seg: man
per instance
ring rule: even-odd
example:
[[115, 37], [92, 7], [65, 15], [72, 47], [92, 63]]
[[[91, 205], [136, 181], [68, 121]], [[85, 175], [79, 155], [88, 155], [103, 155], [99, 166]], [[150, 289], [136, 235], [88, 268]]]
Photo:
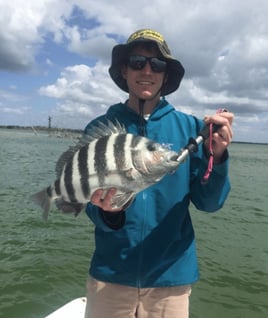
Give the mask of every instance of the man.
[[[232, 137], [231, 125], [234, 114], [226, 112], [206, 117], [203, 122], [190, 115], [177, 111], [165, 100], [165, 96], [177, 90], [184, 75], [184, 69], [180, 62], [173, 57], [162, 35], [155, 31], [146, 29], [138, 31], [131, 35], [126, 44], [116, 45], [113, 49], [111, 66], [109, 70], [111, 77], [118, 87], [129, 94], [128, 101], [110, 107], [106, 114], [96, 119], [106, 122], [106, 120], [119, 121], [129, 133], [143, 135], [157, 142], [170, 145], [172, 149], [178, 151], [188, 143], [189, 138], [198, 134], [205, 124], [213, 123], [221, 126], [218, 132], [214, 133], [210, 143], [206, 142], [195, 155], [188, 159], [172, 174], [166, 176], [158, 183], [137, 194], [135, 200], [121, 209], [112, 209], [111, 200], [117, 189], [110, 189], [106, 194], [101, 190], [96, 191], [86, 209], [87, 214], [95, 225], [95, 251], [92, 258], [89, 274], [86, 318], [113, 318], [141, 317], [188, 318], [191, 284], [198, 280], [198, 272], [194, 233], [189, 212], [189, 205], [191, 201], [198, 209], [209, 212], [214, 212], [222, 207], [230, 189], [228, 174], [228, 156], [227, 147]], [[205, 185], [202, 180], [207, 169], [209, 154], [213, 149], [214, 167]], [[86, 127], [85, 132], [94, 124], [95, 120]]]

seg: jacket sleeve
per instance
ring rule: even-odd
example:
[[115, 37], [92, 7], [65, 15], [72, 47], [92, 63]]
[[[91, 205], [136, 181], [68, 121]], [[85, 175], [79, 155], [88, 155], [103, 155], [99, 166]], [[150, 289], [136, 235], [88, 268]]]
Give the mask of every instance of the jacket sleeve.
[[202, 180], [207, 168], [208, 160], [203, 150], [202, 149], [201, 157], [197, 157], [193, 158], [191, 163], [192, 169], [192, 178], [190, 188], [190, 192], [191, 200], [197, 209], [202, 210], [208, 212], [214, 212], [220, 209], [223, 205], [226, 199], [231, 188], [228, 173], [229, 157], [226, 149], [222, 163], [213, 166], [213, 169], [207, 183], [203, 183]]
[[119, 212], [107, 212], [94, 205], [90, 203], [88, 203], [86, 209], [86, 213], [88, 217], [89, 217], [96, 227], [106, 232], [117, 230], [118, 230], [124, 226], [125, 222], [125, 211], [123, 210]]

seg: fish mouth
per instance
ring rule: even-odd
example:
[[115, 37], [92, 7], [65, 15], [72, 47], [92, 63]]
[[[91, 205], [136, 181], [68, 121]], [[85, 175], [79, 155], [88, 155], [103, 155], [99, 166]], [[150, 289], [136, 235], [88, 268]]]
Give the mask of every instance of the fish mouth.
[[177, 162], [177, 160], [179, 156], [179, 155], [178, 153], [174, 151], [171, 151], [167, 154], [166, 159], [168, 162]]
[[165, 164], [163, 164], [171, 168], [174, 167], [174, 168], [178, 166], [179, 163], [177, 159], [178, 159], [179, 156], [178, 153], [174, 152], [172, 152], [166, 157]]
[[177, 162], [177, 160], [179, 156], [177, 153], [172, 153], [170, 157], [169, 156], [169, 161], [173, 161]]

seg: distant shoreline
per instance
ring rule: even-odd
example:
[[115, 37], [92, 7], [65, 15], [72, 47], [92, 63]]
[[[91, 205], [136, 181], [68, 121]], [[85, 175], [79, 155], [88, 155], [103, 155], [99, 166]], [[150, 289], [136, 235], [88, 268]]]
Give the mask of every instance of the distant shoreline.
[[50, 128], [42, 126], [27, 126], [9, 125], [0, 125], [0, 129], [14, 129], [25, 130], [34, 131], [39, 132], [37, 131], [54, 132], [64, 132], [79, 133], [83, 133], [83, 130], [78, 129], [62, 128], [52, 127]]
[[[12, 130], [14, 129], [21, 130], [25, 130], [32, 131], [37, 133], [39, 131], [46, 132], [61, 133], [80, 134], [84, 133], [83, 132], [83, 130], [78, 129], [64, 128], [50, 127], [52, 128], [41, 126], [27, 126], [9, 125], [0, 125], [0, 129], [8, 129]], [[264, 145], [268, 145], [268, 143], [258, 142], [235, 141], [234, 141], [232, 141], [232, 143], [241, 144], [251, 144]]]

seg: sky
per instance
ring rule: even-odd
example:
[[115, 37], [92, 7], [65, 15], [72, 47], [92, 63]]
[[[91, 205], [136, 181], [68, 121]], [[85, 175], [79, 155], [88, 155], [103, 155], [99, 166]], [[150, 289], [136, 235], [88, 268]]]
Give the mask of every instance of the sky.
[[111, 50], [116, 44], [125, 42], [130, 34], [141, 28], [151, 28], [163, 34], [174, 56], [182, 63], [185, 69], [185, 75], [179, 89], [165, 98], [178, 110], [195, 115], [200, 118], [213, 114], [220, 108], [226, 108], [235, 114], [233, 126], [234, 134], [233, 141], [256, 142], [268, 142], [268, 17], [268, 0], [153, 0], [146, 2], [142, 0], [129, 1], [117, 0], [38, 0], [0, 0], [0, 125], [47, 126], [50, 115], [52, 127], [83, 129], [88, 122], [97, 116], [106, 112], [109, 106], [118, 102], [124, 102], [128, 96], [115, 85], [109, 76], [108, 71], [111, 59]]

